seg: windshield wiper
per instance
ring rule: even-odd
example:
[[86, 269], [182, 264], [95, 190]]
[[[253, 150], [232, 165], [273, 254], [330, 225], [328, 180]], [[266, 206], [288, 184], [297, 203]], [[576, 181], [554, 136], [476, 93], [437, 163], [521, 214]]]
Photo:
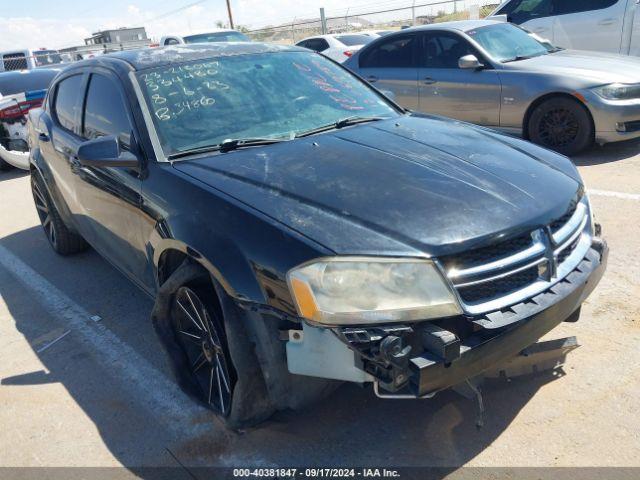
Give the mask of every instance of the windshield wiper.
[[267, 145], [278, 143], [289, 140], [289, 138], [285, 139], [281, 138], [244, 138], [240, 139], [227, 139], [220, 143], [212, 145], [190, 149], [175, 153], [168, 156], [169, 160], [177, 159], [198, 154], [218, 151], [223, 153], [242, 148], [249, 147]]
[[519, 55], [515, 57], [508, 59], [502, 61], [502, 63], [508, 63], [517, 61], [530, 59], [536, 57], [544, 55], [545, 55], [549, 52], [544, 52], [546, 53], [542, 53], [533, 55]]
[[304, 137], [328, 131], [362, 123], [372, 122], [386, 119], [389, 117], [365, 116], [350, 116], [331, 123], [296, 134], [296, 138]]

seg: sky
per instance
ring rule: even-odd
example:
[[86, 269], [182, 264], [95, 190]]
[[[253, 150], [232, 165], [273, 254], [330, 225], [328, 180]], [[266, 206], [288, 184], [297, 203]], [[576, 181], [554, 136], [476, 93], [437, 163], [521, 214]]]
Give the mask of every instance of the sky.
[[[0, 0], [0, 50], [23, 48], [59, 48], [81, 44], [95, 31], [112, 28], [140, 26], [146, 27], [149, 36], [156, 39], [168, 34], [183, 34], [215, 28], [217, 21], [228, 22], [225, 0], [97, 0]], [[324, 7], [328, 15], [344, 15], [349, 7], [351, 13], [411, 5], [412, 0], [299, 0], [230, 0], [235, 24], [255, 28], [291, 21], [295, 18], [314, 18], [319, 16], [319, 8]], [[185, 6], [189, 7], [177, 12], [172, 12]]]

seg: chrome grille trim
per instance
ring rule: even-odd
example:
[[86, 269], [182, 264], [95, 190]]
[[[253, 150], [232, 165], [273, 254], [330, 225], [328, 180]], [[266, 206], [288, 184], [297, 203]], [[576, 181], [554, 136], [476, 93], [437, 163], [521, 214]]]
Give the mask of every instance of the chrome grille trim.
[[[506, 257], [468, 268], [452, 269], [446, 272], [448, 279], [452, 282], [464, 312], [471, 315], [484, 314], [519, 303], [538, 294], [559, 282], [570, 273], [583, 259], [589, 250], [592, 242], [592, 227], [589, 220], [589, 209], [586, 198], [582, 198], [576, 207], [575, 211], [568, 221], [553, 234], [549, 227], [532, 231], [532, 246]], [[482, 284], [490, 285], [500, 279], [509, 283], [509, 277], [538, 266], [538, 279], [517, 290], [481, 300], [477, 302], [464, 302], [464, 288], [474, 287], [483, 288]], [[467, 298], [473, 298], [473, 290], [467, 293]], [[542, 269], [542, 265], [547, 265], [547, 269]]]
[[578, 204], [574, 213], [564, 226], [559, 229], [556, 233], [552, 235], [553, 241], [557, 244], [563, 243], [564, 240], [573, 233], [574, 233], [579, 226], [584, 220], [588, 216], [586, 215], [587, 207], [583, 201]]

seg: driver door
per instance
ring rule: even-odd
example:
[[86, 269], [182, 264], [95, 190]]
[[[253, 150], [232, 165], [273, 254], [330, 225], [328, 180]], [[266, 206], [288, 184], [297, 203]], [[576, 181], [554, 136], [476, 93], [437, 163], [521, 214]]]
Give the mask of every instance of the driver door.
[[[465, 38], [455, 33], [435, 31], [423, 34], [421, 42], [420, 62], [422, 66], [419, 70], [418, 77], [420, 92], [420, 110], [427, 113], [432, 113], [486, 126], [499, 126], [501, 86], [499, 75]], [[470, 54], [474, 55], [488, 67], [480, 69], [461, 69], [458, 65], [459, 58]]]
[[[77, 217], [83, 234], [89, 243], [112, 263], [145, 289], [153, 288], [153, 282], [148, 277], [148, 261], [145, 243], [142, 233], [141, 184], [140, 169], [120, 167], [88, 166], [77, 163], [74, 171], [75, 175], [74, 185], [80, 211]], [[129, 106], [117, 76], [109, 71], [91, 72], [85, 99], [83, 103], [81, 135], [86, 141], [110, 134], [118, 137], [122, 149], [134, 152], [142, 161], [142, 156], [136, 144]]]

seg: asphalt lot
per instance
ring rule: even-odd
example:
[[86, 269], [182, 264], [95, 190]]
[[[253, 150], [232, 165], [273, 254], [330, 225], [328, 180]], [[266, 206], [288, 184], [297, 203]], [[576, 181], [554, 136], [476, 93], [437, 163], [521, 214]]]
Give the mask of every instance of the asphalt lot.
[[426, 401], [382, 401], [370, 391], [346, 384], [321, 404], [303, 411], [280, 413], [260, 427], [241, 433], [227, 432], [215, 418], [185, 397], [168, 379], [168, 368], [148, 319], [153, 302], [93, 251], [64, 259], [50, 249], [38, 223], [30, 192], [28, 174], [16, 171], [0, 174], [0, 466], [125, 466], [135, 473], [135, 467], [193, 465], [247, 466], [419, 465], [438, 466], [640, 466], [640, 236], [640, 141], [597, 148], [575, 159], [585, 180], [595, 212], [611, 248], [609, 268], [597, 291], [586, 301], [580, 322], [558, 326], [548, 338], [576, 335], [582, 346], [570, 355], [563, 372], [537, 374], [506, 381], [498, 380], [485, 384], [486, 427], [475, 429], [475, 404], [449, 391]]

